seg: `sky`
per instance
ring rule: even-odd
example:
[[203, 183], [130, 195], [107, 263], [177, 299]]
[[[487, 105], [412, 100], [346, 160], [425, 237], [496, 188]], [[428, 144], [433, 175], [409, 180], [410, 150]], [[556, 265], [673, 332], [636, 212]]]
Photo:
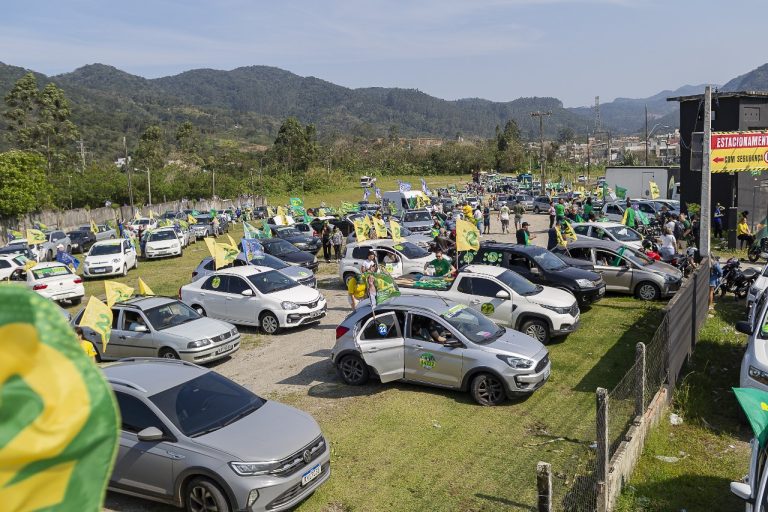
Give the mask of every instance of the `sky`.
[[303, 76], [314, 76], [346, 87], [409, 87], [445, 99], [475, 97], [507, 102], [520, 97], [554, 96], [570, 107], [590, 105], [599, 94], [602, 104], [617, 97], [640, 98], [688, 84], [721, 84], [768, 61], [762, 20], [768, 12], [766, 0], [741, 0], [737, 3], [709, 0], [294, 0], [283, 1], [239, 0], [182, 1], [178, 0], [134, 0], [127, 2], [76, 0], [37, 0], [33, 2], [8, 1], [0, 21], [0, 61], [54, 76], [97, 61], [150, 79], [196, 68], [230, 69], [251, 65], [272, 65]]

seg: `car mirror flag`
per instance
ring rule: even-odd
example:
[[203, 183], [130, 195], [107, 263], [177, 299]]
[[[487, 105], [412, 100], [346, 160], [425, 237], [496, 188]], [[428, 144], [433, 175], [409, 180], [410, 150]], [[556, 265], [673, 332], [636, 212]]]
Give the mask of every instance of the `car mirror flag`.
[[768, 438], [768, 392], [753, 388], [733, 388], [734, 393], [747, 418], [755, 437], [758, 441], [761, 448], [765, 449]]
[[106, 351], [109, 340], [113, 318], [111, 309], [105, 304], [94, 296], [91, 296], [79, 324], [82, 327], [88, 327], [101, 336], [102, 342], [102, 350]]
[[0, 337], [3, 353], [0, 363], [0, 388], [2, 392], [3, 420], [0, 424], [0, 500], [3, 510], [102, 510], [105, 490], [116, 452], [119, 432], [117, 408], [110, 388], [99, 369], [84, 352], [69, 325], [52, 302], [22, 287], [0, 287]]
[[460, 219], [456, 220], [456, 231], [457, 251], [478, 251], [480, 246], [479, 239], [480, 233], [475, 225], [467, 221]]
[[187, 222], [190, 224], [196, 224], [197, 222], [196, 218], [191, 215], [188, 214], [187, 218]]
[[139, 295], [148, 296], [154, 296], [155, 294], [149, 286], [144, 282], [142, 278], [138, 278], [138, 291]]
[[104, 284], [105, 285], [106, 299], [107, 306], [111, 308], [115, 304], [129, 299], [133, 294], [134, 290], [135, 289], [124, 284], [114, 281], [105, 281]]

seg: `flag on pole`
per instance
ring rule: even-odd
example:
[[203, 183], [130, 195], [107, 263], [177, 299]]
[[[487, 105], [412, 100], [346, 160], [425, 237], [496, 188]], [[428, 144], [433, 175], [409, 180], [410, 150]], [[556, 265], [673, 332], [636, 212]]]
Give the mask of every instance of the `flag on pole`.
[[376, 187], [375, 188], [375, 197], [380, 200], [382, 197], [381, 191], [380, 188]]
[[615, 185], [615, 193], [617, 197], [617, 198], [624, 199], [626, 198], [627, 189], [621, 187], [617, 185]]
[[98, 228], [95, 222], [94, 222], [92, 218], [90, 221], [90, 228], [93, 233], [96, 234], [98, 233]]
[[154, 296], [155, 294], [149, 286], [144, 282], [142, 278], [138, 277], [138, 293], [139, 295], [148, 296]]
[[378, 305], [387, 300], [393, 297], [400, 296], [401, 294], [393, 279], [389, 274], [382, 272], [368, 274], [367, 277], [373, 278], [375, 293], [375, 304]]
[[430, 191], [428, 187], [424, 178], [421, 178], [422, 190], [426, 195], [430, 195]]
[[271, 206], [267, 206], [267, 213], [268, 217], [272, 217], [275, 215], [274, 211]]
[[367, 200], [370, 195], [370, 191], [368, 188], [364, 188], [363, 201], [367, 201]]
[[28, 245], [37, 245], [45, 243], [47, 240], [47, 236], [41, 231], [37, 229], [26, 229], [26, 237]]
[[479, 239], [480, 233], [475, 224], [469, 222], [461, 219], [458, 219], [456, 223], [456, 231], [457, 251], [478, 251], [480, 246]]
[[745, 414], [752, 429], [755, 437], [758, 441], [761, 448], [765, 448], [768, 437], [768, 392], [755, 388], [733, 388], [734, 393]]
[[369, 230], [366, 230], [363, 219], [354, 219], [353, 224], [355, 229], [356, 241], [359, 243], [368, 240]]
[[373, 217], [372, 221], [374, 226], [377, 237], [382, 239], [388, 237], [387, 229], [385, 222], [381, 219], [377, 217]]
[[271, 229], [267, 221], [268, 220], [262, 220], [262, 227], [263, 233], [265, 238], [269, 238], [273, 237]]
[[401, 234], [401, 228], [400, 224], [393, 219], [390, 219], [390, 226], [393, 242], [396, 244], [401, 244], [404, 240]]
[[218, 269], [227, 266], [235, 261], [239, 253], [238, 247], [228, 244], [215, 242], [214, 249], [215, 268]]
[[194, 224], [198, 222], [197, 221], [196, 218], [191, 215], [188, 214], [187, 218], [187, 222], [190, 224]]
[[[70, 327], [52, 302], [21, 287], [0, 287], [0, 340], [4, 340], [0, 376], [4, 398], [3, 420], [0, 424], [0, 502], [4, 511], [35, 510], [101, 510], [108, 478], [111, 473], [119, 436], [119, 422], [114, 396], [102, 373], [86, 355]], [[111, 326], [111, 311], [104, 306], [109, 314], [98, 323], [108, 330]]]
[[304, 207], [303, 199], [299, 198], [291, 198], [290, 197], [289, 202], [291, 209], [302, 208]]
[[403, 182], [399, 180], [398, 179], [399, 188], [400, 192], [406, 192], [411, 190], [411, 184], [407, 182]]
[[113, 319], [113, 315], [111, 309], [105, 304], [94, 296], [91, 296], [79, 324], [82, 327], [89, 327], [101, 336], [102, 344], [102, 351], [105, 352], [109, 341]]
[[249, 239], [253, 239], [258, 238], [258, 232], [259, 230], [246, 221], [243, 221], [244, 238]]
[[256, 258], [263, 258], [264, 254], [263, 247], [256, 239], [250, 238], [243, 238], [241, 241], [246, 260], [251, 261]]
[[209, 237], [205, 237], [204, 242], [211, 256], [211, 257], [215, 257], [215, 241], [214, 239]]
[[133, 295], [134, 290], [135, 289], [124, 284], [114, 281], [104, 281], [106, 297], [106, 305], [111, 308], [116, 303], [126, 301]]
[[650, 180], [649, 183], [649, 188], [650, 194], [652, 199], [656, 199], [660, 197], [660, 190], [657, 184], [652, 180]]

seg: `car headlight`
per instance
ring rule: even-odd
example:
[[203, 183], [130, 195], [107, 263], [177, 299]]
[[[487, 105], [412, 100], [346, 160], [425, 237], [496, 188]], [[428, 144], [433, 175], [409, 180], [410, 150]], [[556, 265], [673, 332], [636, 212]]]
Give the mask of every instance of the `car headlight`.
[[265, 474], [275, 470], [279, 468], [279, 462], [230, 462], [229, 464], [235, 473], [241, 476], [249, 476]]
[[674, 276], [666, 274], [664, 274], [664, 278], [665, 282], [674, 282], [678, 280], [678, 278]]
[[299, 307], [296, 303], [288, 301], [285, 301], [281, 303], [281, 307], [285, 310], [294, 310], [299, 308]]
[[517, 369], [528, 369], [532, 367], [533, 361], [529, 359], [521, 357], [498, 354], [497, 355], [498, 358], [503, 361], [511, 367]]
[[188, 343], [187, 348], [191, 349], [198, 348], [212, 344], [212, 342], [209, 338], [206, 338], [198, 340]]
[[593, 282], [587, 279], [577, 279], [576, 281], [577, 285], [581, 288], [588, 288], [594, 286], [595, 286]]
[[308, 244], [306, 243], [300, 242], [302, 243], [296, 243], [295, 246], [300, 249], [304, 249], [308, 247]]
[[559, 314], [569, 314], [571, 308], [569, 307], [559, 307], [542, 304], [538, 304], [544, 308], [552, 311]]
[[122, 261], [118, 258], [114, 258], [112, 261], [112, 263], [119, 263]]
[[764, 384], [768, 385], [768, 372], [761, 370], [760, 369], [750, 365], [748, 372], [750, 377]]

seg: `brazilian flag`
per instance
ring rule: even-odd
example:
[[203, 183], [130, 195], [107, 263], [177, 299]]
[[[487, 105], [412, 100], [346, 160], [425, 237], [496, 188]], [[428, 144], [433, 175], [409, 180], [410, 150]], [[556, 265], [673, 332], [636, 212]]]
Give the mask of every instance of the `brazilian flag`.
[[99, 369], [86, 354], [58, 308], [51, 302], [23, 287], [0, 287], [0, 457], [0, 508], [5, 511], [92, 511], [101, 509], [106, 485], [111, 472], [118, 441], [118, 413], [110, 386], [105, 381]]
[[763, 391], [755, 388], [733, 388], [736, 397], [744, 412], [753, 431], [755, 437], [758, 441], [761, 448], [765, 449], [768, 438], [768, 392]]

